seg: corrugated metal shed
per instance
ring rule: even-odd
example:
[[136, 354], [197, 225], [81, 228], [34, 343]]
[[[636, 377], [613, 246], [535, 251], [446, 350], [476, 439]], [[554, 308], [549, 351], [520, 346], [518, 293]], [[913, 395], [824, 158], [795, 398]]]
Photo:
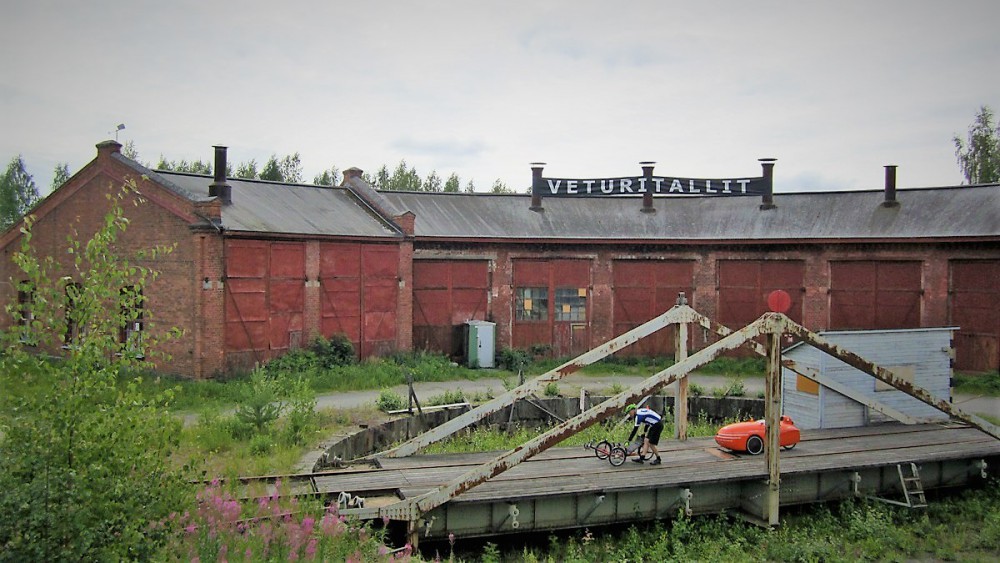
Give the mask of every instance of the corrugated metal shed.
[[[825, 339], [890, 370], [941, 399], [950, 399], [951, 361], [951, 343], [954, 327], [896, 330], [848, 331], [832, 331], [819, 333]], [[798, 387], [799, 377], [783, 368], [783, 412], [793, 418], [799, 427], [805, 429], [851, 427], [889, 420], [886, 416], [842, 394], [820, 385], [814, 394]], [[948, 420], [947, 415], [902, 392], [880, 384], [872, 377], [808, 345], [797, 344], [784, 351], [784, 355], [798, 364], [813, 369], [858, 393], [862, 397], [882, 403], [899, 412], [921, 421]]]
[[397, 208], [408, 209], [416, 215], [415, 236], [437, 238], [574, 239], [619, 240], [656, 239], [675, 241], [753, 241], [823, 239], [903, 239], [945, 237], [1000, 237], [1000, 185], [898, 190], [899, 207], [883, 207], [884, 191], [871, 191], [775, 194], [776, 210], [760, 211], [757, 197], [702, 197], [654, 198], [656, 213], [642, 213], [640, 198], [544, 198], [544, 212], [531, 211], [529, 195], [455, 194], [413, 192], [382, 192]]

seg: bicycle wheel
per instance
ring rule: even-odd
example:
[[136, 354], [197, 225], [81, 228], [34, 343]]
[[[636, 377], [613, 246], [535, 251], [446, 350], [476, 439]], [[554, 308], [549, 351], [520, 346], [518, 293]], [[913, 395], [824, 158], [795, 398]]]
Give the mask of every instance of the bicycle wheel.
[[603, 460], [608, 458], [612, 448], [611, 444], [607, 440], [603, 440], [594, 445], [594, 451], [597, 458]]
[[616, 467], [622, 465], [627, 457], [625, 449], [619, 446], [615, 446], [610, 452], [608, 459], [611, 465]]
[[640, 458], [644, 461], [648, 461], [652, 459], [653, 459], [654, 455], [651, 451], [646, 451], [645, 453], [640, 456]]

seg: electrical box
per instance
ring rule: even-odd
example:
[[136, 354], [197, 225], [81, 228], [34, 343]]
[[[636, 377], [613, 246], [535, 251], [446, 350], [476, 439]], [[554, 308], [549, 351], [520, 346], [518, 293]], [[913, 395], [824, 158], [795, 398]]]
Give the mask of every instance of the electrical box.
[[471, 368], [495, 368], [495, 323], [486, 321], [471, 320], [466, 322], [466, 353], [467, 365]]

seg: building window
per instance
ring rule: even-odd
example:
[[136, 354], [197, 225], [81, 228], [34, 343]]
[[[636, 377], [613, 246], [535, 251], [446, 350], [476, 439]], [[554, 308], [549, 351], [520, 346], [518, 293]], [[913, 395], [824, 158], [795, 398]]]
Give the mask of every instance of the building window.
[[548, 289], [543, 287], [516, 288], [516, 320], [521, 321], [548, 321]]
[[142, 306], [144, 299], [142, 292], [133, 287], [127, 287], [122, 290], [121, 295], [123, 325], [120, 330], [119, 339], [124, 353], [128, 353], [140, 359], [143, 357], [142, 352], [143, 313]]
[[557, 288], [555, 295], [555, 321], [568, 321], [585, 322], [587, 319], [586, 302], [587, 288]]
[[18, 285], [18, 305], [17, 312], [19, 320], [18, 324], [20, 331], [20, 341], [24, 344], [33, 346], [37, 344], [37, 340], [32, 325], [34, 320], [33, 303], [35, 298], [33, 285], [28, 280], [23, 280]]

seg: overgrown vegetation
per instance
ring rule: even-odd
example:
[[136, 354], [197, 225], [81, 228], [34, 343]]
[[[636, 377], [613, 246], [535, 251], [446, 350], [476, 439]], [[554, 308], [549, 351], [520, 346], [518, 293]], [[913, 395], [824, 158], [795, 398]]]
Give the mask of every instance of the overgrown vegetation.
[[[464, 453], [482, 451], [509, 450], [539, 435], [549, 428], [519, 425], [510, 428], [480, 427], [460, 433], [424, 448], [421, 453]], [[632, 427], [630, 420], [614, 417], [601, 423], [597, 423], [559, 443], [561, 447], [583, 446], [588, 443], [606, 440], [613, 442], [625, 442]], [[729, 420], [717, 423], [710, 422], [705, 412], [701, 412], [688, 424], [688, 437], [713, 436], [718, 428], [736, 420]], [[675, 430], [672, 411], [668, 409], [663, 418], [664, 426], [661, 444], [672, 436]]]
[[[189, 489], [182, 472], [170, 466], [167, 459], [177, 443], [181, 423], [164, 410], [171, 393], [144, 396], [134, 378], [119, 386], [119, 376], [143, 368], [152, 339], [126, 332], [127, 338], [121, 340], [122, 327], [132, 326], [144, 300], [143, 289], [157, 274], [150, 266], [172, 249], [160, 247], [128, 257], [114, 250], [128, 223], [121, 203], [136, 196], [133, 186], [109, 197], [110, 210], [96, 232], [86, 243], [75, 233], [69, 238], [65, 255], [68, 263], [62, 265], [50, 256], [37, 256], [31, 247], [33, 220], [26, 218], [20, 250], [11, 257], [23, 276], [18, 288], [24, 298], [7, 310], [14, 318], [14, 328], [2, 335], [4, 352], [0, 357], [0, 375], [4, 388], [31, 391], [9, 397], [0, 416], [0, 551], [3, 560], [139, 560], [151, 558], [165, 539], [165, 535], [148, 527], [185, 503]], [[66, 351], [62, 359], [51, 362], [32, 352], [60, 347]]]
[[995, 561], [1000, 553], [1000, 484], [995, 482], [985, 488], [935, 500], [925, 512], [895, 507], [873, 501], [853, 500], [837, 504], [811, 506], [797, 512], [787, 511], [778, 529], [767, 530], [726, 515], [687, 518], [681, 514], [674, 520], [643, 526], [632, 526], [618, 533], [585, 529], [571, 534], [551, 535], [547, 545], [514, 547], [503, 550], [497, 544], [487, 543], [479, 555], [464, 555], [462, 538], [456, 540], [457, 561], [530, 562], [553, 561], [593, 562], [616, 561], [645, 562], [686, 561], [729, 562], [782, 561], [825, 561], [829, 562], [931, 560]]

